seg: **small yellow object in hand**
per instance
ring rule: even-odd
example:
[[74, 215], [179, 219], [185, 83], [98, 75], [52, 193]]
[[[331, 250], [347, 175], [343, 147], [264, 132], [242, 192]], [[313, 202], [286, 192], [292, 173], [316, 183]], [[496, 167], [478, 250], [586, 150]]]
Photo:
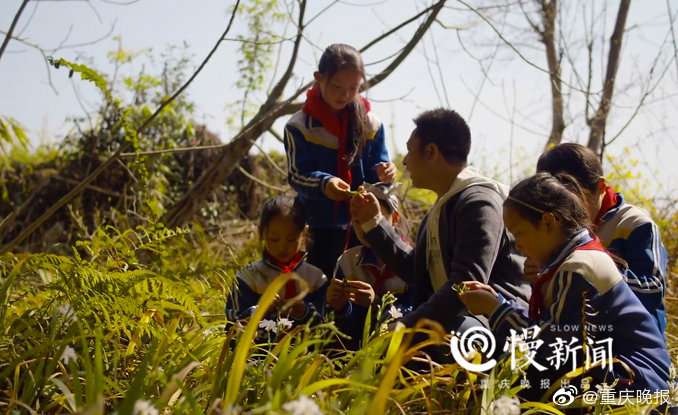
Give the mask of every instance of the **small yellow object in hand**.
[[452, 291], [453, 291], [458, 294], [462, 294], [468, 290], [467, 286], [464, 284], [462, 283], [452, 284]]

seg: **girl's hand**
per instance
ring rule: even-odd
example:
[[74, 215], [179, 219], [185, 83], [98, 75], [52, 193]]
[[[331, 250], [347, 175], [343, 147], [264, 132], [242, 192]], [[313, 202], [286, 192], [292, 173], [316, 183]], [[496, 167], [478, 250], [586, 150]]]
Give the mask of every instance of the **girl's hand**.
[[459, 294], [459, 298], [471, 313], [484, 315], [489, 317], [499, 305], [500, 301], [497, 293], [492, 287], [486, 284], [475, 281], [464, 281], [465, 291]]
[[394, 181], [397, 169], [395, 163], [391, 162], [382, 162], [375, 165], [377, 175], [379, 179], [379, 181], [387, 183], [391, 183]]
[[348, 294], [343, 290], [342, 286], [343, 282], [335, 278], [332, 278], [328, 287], [326, 294], [326, 301], [329, 306], [334, 310], [338, 312], [344, 309], [348, 300]]
[[370, 284], [366, 282], [357, 280], [349, 280], [347, 287], [348, 297], [350, 301], [358, 305], [365, 307], [369, 306], [373, 303], [375, 296], [374, 290]]
[[362, 191], [351, 199], [350, 208], [351, 217], [356, 223], [361, 224], [367, 222], [380, 214], [380, 206], [376, 197], [371, 193]]
[[298, 320], [302, 318], [303, 318], [306, 313], [306, 304], [302, 301], [298, 301], [292, 305], [289, 314], [293, 319]]
[[529, 258], [527, 258], [524, 264], [524, 277], [528, 282], [532, 283], [537, 279], [539, 268], [536, 263]]
[[341, 201], [348, 200], [351, 196], [351, 192], [350, 185], [340, 178], [336, 177], [331, 177], [325, 184], [323, 192], [325, 196], [332, 200], [337, 201]]

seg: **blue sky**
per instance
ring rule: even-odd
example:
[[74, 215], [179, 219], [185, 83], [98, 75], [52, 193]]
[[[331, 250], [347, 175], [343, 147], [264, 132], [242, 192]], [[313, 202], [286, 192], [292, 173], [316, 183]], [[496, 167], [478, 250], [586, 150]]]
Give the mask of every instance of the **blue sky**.
[[[497, 28], [520, 51], [520, 55], [505, 45], [488, 25], [461, 2], [450, 0], [439, 18], [443, 24], [463, 28], [458, 31], [435, 25], [422, 43], [393, 75], [368, 93], [374, 110], [386, 124], [392, 150], [403, 151], [414, 117], [423, 110], [448, 105], [466, 117], [473, 133], [472, 162], [488, 173], [501, 175], [505, 181], [515, 181], [533, 166], [550, 130], [550, 100], [547, 76], [540, 68], [547, 67], [541, 47], [533, 33], [515, 30], [526, 22], [515, 7], [505, 15], [488, 11]], [[107, 74], [114, 71], [105, 54], [118, 46], [113, 36], [119, 36], [125, 49], [135, 51], [151, 49], [157, 63], [159, 54], [169, 46], [188, 44], [193, 66], [199, 64], [224, 28], [233, 2], [210, 0], [190, 1], [168, 0], [141, 0], [124, 6], [122, 0], [35, 0], [28, 4], [15, 34], [48, 50], [61, 44], [74, 45], [55, 54], [71, 60], [83, 60]], [[636, 168], [651, 182], [651, 193], [668, 196], [678, 189], [676, 158], [678, 154], [678, 140], [674, 135], [678, 66], [672, 59], [674, 54], [666, 2], [632, 2], [618, 82], [617, 104], [611, 115], [608, 131], [613, 136], [628, 122], [648, 82], [654, 88], [641, 109], [608, 151], [622, 159], [638, 159]], [[73, 93], [76, 87], [89, 111], [95, 108], [99, 98], [94, 88], [82, 81], [68, 79], [67, 72], [50, 70], [55, 92], [50, 88], [44, 60], [39, 52], [13, 41], [0, 61], [0, 114], [18, 119], [28, 130], [34, 143], [58, 141], [72, 126], [66, 118], [85, 114]], [[339, 1], [308, 27], [291, 87], [309, 80], [323, 47], [336, 41], [360, 46], [425, 6], [429, 2], [398, 0]], [[235, 63], [238, 58], [237, 43], [224, 41], [215, 56], [186, 92], [196, 105], [196, 120], [205, 123], [225, 140], [230, 136], [226, 121], [241, 93], [235, 86], [238, 75]], [[578, 68], [585, 69], [585, 48], [575, 40], [585, 37], [584, 22], [593, 18], [597, 25], [597, 45], [608, 41], [618, 2], [596, 2], [598, 15], [582, 9], [583, 2], [566, 2], [572, 8], [563, 14], [564, 36], [571, 41], [567, 52]], [[587, 136], [581, 94], [575, 90], [568, 99], [566, 140], [584, 142]], [[398, 51], [417, 27], [413, 24], [364, 54], [366, 63], [383, 60]], [[21, 1], [17, 0], [0, 1], [0, 30], [6, 31]], [[606, 51], [596, 51], [593, 82], [599, 86]], [[332, 1], [311, 0], [308, 15], [312, 16]], [[245, 23], [239, 18], [231, 34], [245, 33]], [[281, 148], [271, 137], [262, 138], [265, 148]], [[577, 86], [577, 79], [568, 71], [563, 75], [569, 85]], [[111, 32], [110, 37], [94, 45], [78, 45], [104, 36]], [[368, 72], [375, 73], [386, 63], [367, 65]], [[283, 61], [290, 48], [288, 44], [282, 51]], [[437, 58], [441, 65], [429, 62]], [[661, 82], [656, 81], [665, 69]]]

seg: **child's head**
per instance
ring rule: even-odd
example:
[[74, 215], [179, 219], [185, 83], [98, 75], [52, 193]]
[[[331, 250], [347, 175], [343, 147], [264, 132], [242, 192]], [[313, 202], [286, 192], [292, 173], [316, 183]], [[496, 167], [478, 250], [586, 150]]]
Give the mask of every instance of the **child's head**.
[[504, 220], [506, 227], [516, 239], [516, 246], [521, 253], [534, 261], [540, 266], [546, 266], [547, 262], [565, 242], [580, 230], [589, 227], [590, 221], [588, 214], [580, 199], [581, 188], [576, 180], [572, 176], [561, 174], [554, 176], [549, 173], [539, 173], [521, 181], [512, 188], [507, 199], [504, 203]]
[[584, 201], [591, 217], [595, 218], [602, 202], [602, 198], [605, 187], [605, 183], [601, 161], [594, 151], [585, 146], [574, 143], [563, 143], [552, 148], [540, 156], [537, 165], [537, 171], [544, 171], [553, 174], [565, 173], [574, 177], [583, 189]]
[[368, 110], [358, 94], [365, 79], [365, 70], [360, 52], [353, 47], [345, 44], [331, 44], [323, 53], [319, 61], [318, 70], [313, 74], [323, 100], [333, 111], [347, 110], [349, 115], [349, 129], [350, 137], [349, 142], [352, 147], [348, 160], [350, 164], [354, 162], [365, 146], [367, 138], [371, 130], [371, 126], [368, 115]]
[[471, 135], [470, 130], [464, 119], [455, 111], [442, 108], [422, 112], [414, 121], [416, 127], [412, 132], [407, 144], [408, 152], [403, 161], [412, 180], [413, 186], [430, 189], [433, 182], [437, 181], [436, 168], [439, 164], [457, 165], [462, 166], [466, 164], [471, 144]]
[[324, 100], [332, 109], [338, 111], [343, 109], [357, 100], [360, 88], [365, 78], [365, 74], [364, 65], [360, 53], [354, 47], [344, 44], [331, 44], [323, 53], [319, 62], [318, 69], [315, 73], [314, 76], [320, 88], [321, 93]]
[[291, 260], [303, 247], [305, 239], [305, 231], [306, 221], [301, 206], [292, 198], [288, 196], [278, 196], [265, 202], [262, 211], [259, 226], [259, 235], [264, 244], [264, 248], [267, 253], [279, 261], [284, 262]]
[[[402, 220], [399, 210], [400, 203], [396, 194], [396, 185], [380, 182], [373, 184], [365, 183], [363, 186], [367, 192], [371, 193], [375, 196], [379, 203], [382, 214], [389, 223], [397, 228], [402, 235], [404, 232], [401, 220]], [[364, 233], [359, 224], [355, 223], [353, 225], [357, 237], [362, 244], [366, 246], [369, 246], [368, 242], [364, 239]]]

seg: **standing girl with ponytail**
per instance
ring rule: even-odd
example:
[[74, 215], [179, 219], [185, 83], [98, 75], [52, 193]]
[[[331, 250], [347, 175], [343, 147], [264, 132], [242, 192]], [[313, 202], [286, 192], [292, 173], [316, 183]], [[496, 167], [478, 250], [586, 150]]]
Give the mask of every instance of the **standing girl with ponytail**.
[[395, 176], [395, 165], [391, 161], [385, 144], [383, 124], [370, 112], [370, 103], [358, 94], [365, 79], [364, 65], [359, 52], [353, 47], [343, 44], [333, 44], [328, 47], [321, 56], [317, 70], [314, 74], [315, 83], [308, 93], [303, 109], [292, 116], [285, 127], [285, 146], [287, 158], [289, 184], [297, 191], [297, 200], [302, 205], [311, 230], [312, 246], [309, 252], [308, 261], [322, 269], [326, 275], [331, 275], [338, 257], [345, 249], [357, 243], [351, 232], [348, 202], [353, 191], [363, 183], [392, 182]]

